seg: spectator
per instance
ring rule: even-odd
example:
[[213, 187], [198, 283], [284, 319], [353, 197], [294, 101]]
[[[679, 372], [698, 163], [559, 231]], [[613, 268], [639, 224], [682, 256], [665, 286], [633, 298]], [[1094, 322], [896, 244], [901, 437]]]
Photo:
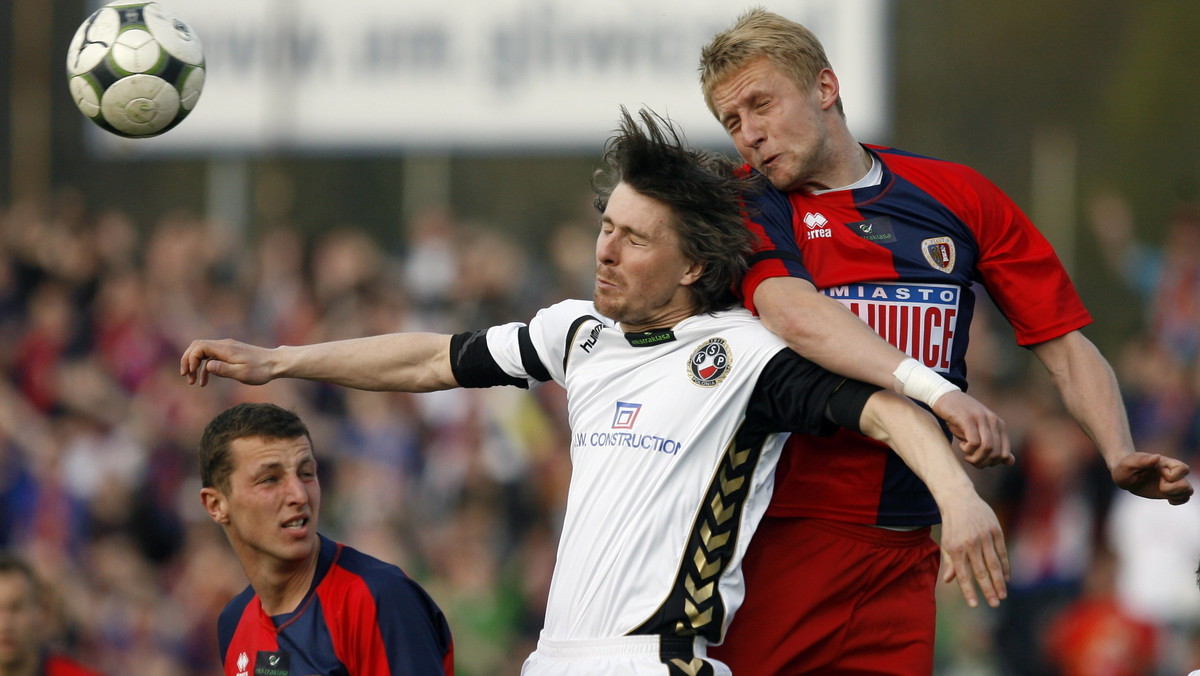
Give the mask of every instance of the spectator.
[[0, 554], [0, 676], [99, 676], [95, 672], [64, 654], [50, 648], [50, 637], [43, 634], [50, 624], [45, 616], [45, 600], [41, 585], [31, 566], [24, 561], [9, 554]]

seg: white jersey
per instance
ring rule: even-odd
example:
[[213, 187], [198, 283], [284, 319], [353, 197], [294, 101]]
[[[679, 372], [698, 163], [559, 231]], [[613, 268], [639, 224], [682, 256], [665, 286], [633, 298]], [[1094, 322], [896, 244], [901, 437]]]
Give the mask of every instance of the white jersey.
[[[508, 324], [487, 330], [486, 349], [494, 368], [531, 386], [551, 379], [567, 388], [573, 470], [542, 637], [556, 642], [644, 634], [696, 636], [718, 643], [744, 594], [740, 564], [749, 541], [771, 498], [773, 473], [787, 429], [824, 433], [832, 430], [825, 408], [832, 393], [845, 381], [797, 356], [745, 309], [692, 316], [669, 330], [627, 335], [585, 301], [566, 301], [541, 311], [529, 324]], [[770, 369], [787, 391], [751, 400], [769, 362], [788, 366]]]

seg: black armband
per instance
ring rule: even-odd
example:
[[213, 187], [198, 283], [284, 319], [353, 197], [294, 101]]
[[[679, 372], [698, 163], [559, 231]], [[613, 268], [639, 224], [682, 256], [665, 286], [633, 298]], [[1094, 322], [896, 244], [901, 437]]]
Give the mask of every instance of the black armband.
[[862, 434], [860, 422], [862, 413], [868, 399], [875, 393], [884, 388], [854, 380], [844, 380], [829, 398], [826, 405], [826, 414], [827, 418], [840, 426], [857, 433]]
[[455, 334], [451, 337], [450, 350], [450, 363], [453, 375], [460, 386], [466, 388], [483, 388], [497, 386], [513, 386], [528, 388], [528, 384], [525, 380], [511, 376], [504, 372], [493, 358], [486, 344], [487, 330]]

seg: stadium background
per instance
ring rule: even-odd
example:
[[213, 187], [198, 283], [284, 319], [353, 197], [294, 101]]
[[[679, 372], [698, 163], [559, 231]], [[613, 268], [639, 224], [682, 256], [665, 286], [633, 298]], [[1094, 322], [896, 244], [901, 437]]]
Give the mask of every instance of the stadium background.
[[[110, 674], [214, 673], [213, 614], [244, 581], [218, 530], [198, 513], [193, 452], [200, 426], [223, 405], [242, 399], [271, 399], [296, 408], [313, 421], [325, 474], [324, 530], [402, 565], [429, 587], [450, 616], [463, 675], [513, 674], [535, 635], [564, 482], [562, 403], [553, 392], [450, 393], [420, 397], [351, 393], [299, 384], [188, 390], [176, 374], [178, 352], [190, 337], [221, 335], [277, 344], [415, 328], [454, 330], [518, 318], [559, 296], [588, 294], [593, 220], [587, 180], [611, 121], [596, 128], [594, 140], [475, 143], [409, 128], [410, 141], [295, 147], [284, 141], [146, 152], [97, 137], [70, 103], [63, 68], [67, 41], [93, 6], [78, 0], [11, 0], [0, 6], [0, 406], [0, 545], [31, 555], [57, 588], [60, 640]], [[1059, 250], [1097, 321], [1087, 332], [1119, 370], [1140, 446], [1197, 461], [1198, 409], [1196, 282], [1181, 296], [1119, 266], [1137, 263], [1130, 253], [1184, 253], [1174, 215], [1200, 192], [1200, 6], [1176, 1], [830, 2], [763, 2], [801, 20], [844, 12], [883, 19], [845, 40], [822, 33], [842, 79], [878, 77], [879, 101], [846, 100], [849, 120], [873, 120], [860, 137], [970, 164], [989, 176], [1027, 210]], [[1016, 567], [1012, 599], [999, 611], [966, 611], [953, 592], [942, 596], [938, 670], [948, 674], [1068, 673], [1051, 662], [1087, 644], [1084, 618], [1101, 618], [1123, 628], [1103, 652], [1145, 662], [1128, 673], [1178, 674], [1200, 665], [1192, 646], [1200, 617], [1200, 596], [1190, 575], [1200, 554], [1200, 506], [1165, 510], [1113, 498], [1092, 451], [1045, 394], [1046, 383], [1000, 321], [984, 312], [972, 352], [973, 392], [1007, 417], [1021, 462], [976, 477], [1004, 520]], [[512, 1], [524, 17], [568, 12], [568, 3]], [[689, 122], [688, 133], [723, 150], [714, 121]], [[1123, 219], [1132, 226], [1133, 243], [1098, 237]], [[864, 66], [838, 62], [839, 49], [882, 55]], [[687, 10], [683, 1], [647, 4], [662, 16]], [[202, 97], [196, 115], [161, 140], [187, 129], [217, 99]], [[1169, 294], [1178, 311], [1168, 318], [1155, 314]], [[404, 104], [437, 111], [438, 102], [424, 97]], [[1164, 326], [1182, 339], [1163, 346]], [[617, 100], [600, 117], [615, 121]]]

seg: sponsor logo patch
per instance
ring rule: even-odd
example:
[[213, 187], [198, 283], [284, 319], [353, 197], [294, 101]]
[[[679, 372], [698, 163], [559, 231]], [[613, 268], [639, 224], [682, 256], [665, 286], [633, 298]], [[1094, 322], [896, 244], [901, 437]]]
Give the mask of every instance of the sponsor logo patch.
[[280, 651], [281, 652], [258, 651], [255, 662], [254, 669], [255, 676], [289, 676], [289, 653]]
[[634, 347], [646, 347], [655, 345], [666, 342], [674, 341], [675, 337], [672, 331], [659, 329], [638, 333], [626, 333], [625, 336], [630, 345]]
[[861, 283], [829, 288], [822, 292], [841, 302], [892, 345], [934, 370], [942, 373], [949, 372], [954, 349], [959, 309], [962, 302], [962, 289], [955, 285], [939, 284]]
[[617, 402], [616, 407], [616, 411], [611, 429], [632, 429], [642, 405], [637, 403], [621, 402]]
[[889, 216], [882, 216], [858, 222], [848, 223], [847, 227], [851, 228], [858, 237], [879, 244], [897, 242]]

